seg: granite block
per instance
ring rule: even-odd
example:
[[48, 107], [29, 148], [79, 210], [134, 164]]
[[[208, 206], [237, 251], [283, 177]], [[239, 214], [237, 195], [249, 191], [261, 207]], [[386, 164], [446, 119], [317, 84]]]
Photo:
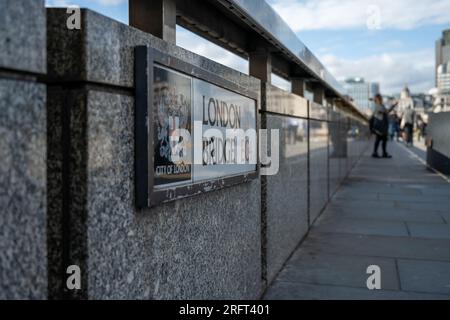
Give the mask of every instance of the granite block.
[[341, 181], [341, 172], [340, 174], [342, 158], [339, 154], [339, 144], [340, 140], [339, 133], [339, 124], [335, 122], [330, 122], [329, 125], [330, 134], [328, 155], [329, 161], [329, 168], [330, 190], [330, 195], [334, 194], [338, 188]]
[[87, 92], [87, 162], [86, 187], [89, 191], [86, 195], [86, 223], [88, 283], [88, 297], [95, 299], [130, 299], [253, 299], [258, 297], [261, 291], [260, 204], [260, 185], [257, 181], [164, 205], [148, 210], [136, 211], [134, 203], [134, 172], [133, 168], [134, 150], [133, 135], [134, 103], [131, 97], [92, 91]]
[[328, 122], [310, 120], [310, 179], [309, 183], [310, 195], [310, 221], [314, 222], [325, 207], [329, 198], [328, 188], [329, 190], [328, 157]]
[[[288, 117], [267, 115], [267, 129], [280, 129], [280, 167], [278, 175], [267, 176], [266, 187], [267, 194], [266, 198], [267, 258], [267, 278], [270, 283], [306, 234], [309, 227], [308, 222], [308, 173], [307, 152], [308, 148], [307, 141], [307, 121]], [[298, 127], [288, 127], [296, 124]]]
[[[68, 31], [64, 26], [65, 10], [48, 8], [49, 78], [55, 84], [51, 86], [51, 105], [57, 108], [48, 113], [56, 123], [51, 125], [56, 134], [51, 139], [54, 144], [51, 162], [55, 172], [53, 190], [48, 191], [56, 198], [51, 213], [55, 222], [51, 228], [51, 237], [55, 240], [49, 251], [51, 259], [62, 261], [61, 265], [78, 264], [82, 269], [82, 290], [75, 295], [63, 290], [59, 266], [52, 269], [52, 291], [56, 297], [95, 299], [257, 299], [262, 292], [261, 213], [261, 184], [259, 180], [162, 205], [146, 210], [137, 210], [135, 205], [134, 158], [134, 100], [132, 90], [134, 86], [134, 47], [140, 45], [147, 45], [220, 76], [248, 91], [260, 93], [260, 81], [252, 78], [89, 10], [82, 10], [82, 26], [80, 31]], [[63, 140], [56, 133], [62, 131]]]
[[46, 225], [46, 90], [44, 85], [21, 81], [0, 79], [0, 206], [1, 210], [0, 219], [0, 299], [45, 299], [47, 295]]
[[44, 5], [44, 0], [1, 0], [0, 5], [0, 68], [4, 68], [12, 70], [24, 71], [34, 73], [46, 73], [46, 17]]
[[[73, 153], [70, 160], [71, 181], [63, 183], [70, 191], [68, 216], [71, 224], [68, 252], [60, 252], [65, 248], [56, 246], [52, 251], [55, 258], [66, 256], [65, 264], [77, 264], [82, 267], [84, 276], [82, 293], [71, 297], [93, 299], [257, 299], [262, 292], [261, 275], [261, 263], [260, 182], [256, 181], [159, 206], [148, 210], [137, 210], [134, 201], [134, 100], [132, 96], [84, 89], [69, 94], [65, 93], [52, 93], [54, 97], [61, 97], [60, 106], [70, 106], [70, 134]], [[64, 229], [55, 226], [56, 233]]]
[[427, 127], [428, 135], [433, 141], [433, 149], [443, 155], [447, 158], [450, 158], [450, 131], [449, 127], [450, 117], [450, 112], [442, 112], [437, 114], [431, 114], [429, 121], [429, 126]]
[[260, 92], [260, 81], [208, 59], [166, 42], [151, 35], [90, 10], [83, 9], [81, 30], [77, 31], [65, 29], [66, 12], [61, 9], [49, 8], [47, 12], [48, 16], [48, 40], [50, 51], [48, 70], [50, 78], [56, 81], [85, 81], [130, 88], [134, 87], [134, 46], [146, 45], [163, 52], [168, 52], [179, 59], [209, 71], [214, 74], [254, 92]]

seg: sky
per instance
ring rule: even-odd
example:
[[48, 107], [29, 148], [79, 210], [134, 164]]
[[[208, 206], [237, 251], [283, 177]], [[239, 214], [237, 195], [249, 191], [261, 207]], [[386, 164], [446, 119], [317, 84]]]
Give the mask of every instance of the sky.
[[[362, 77], [369, 81], [379, 81], [383, 94], [398, 94], [406, 84], [414, 93], [427, 92], [434, 87], [435, 43], [441, 36], [443, 30], [450, 28], [450, 0], [276, 0], [267, 0], [296, 33], [301, 41], [315, 54], [329, 71], [339, 80], [351, 77]], [[246, 73], [248, 64], [241, 59], [211, 44], [179, 27], [177, 33], [177, 44], [183, 47]], [[47, 0], [47, 6], [58, 6], [77, 5], [90, 8], [124, 23], [128, 23], [128, 0]], [[287, 85], [278, 79], [276, 81], [281, 86]]]

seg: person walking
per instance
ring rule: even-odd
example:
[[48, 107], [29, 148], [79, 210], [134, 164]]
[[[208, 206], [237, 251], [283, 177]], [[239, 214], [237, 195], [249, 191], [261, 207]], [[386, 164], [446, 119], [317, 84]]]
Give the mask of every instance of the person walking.
[[396, 113], [392, 113], [389, 117], [389, 133], [390, 141], [394, 141], [394, 137], [396, 137], [397, 141], [399, 140], [399, 136], [398, 138], [399, 132], [399, 118], [397, 114]]
[[419, 115], [421, 114], [417, 115], [417, 122], [416, 120], [417, 126], [417, 141], [420, 142], [423, 140], [421, 139], [425, 139], [426, 135], [426, 129], [427, 125], [425, 121], [421, 115]]
[[402, 118], [402, 126], [404, 130], [405, 136], [405, 142], [407, 146], [413, 146], [413, 134], [414, 130], [415, 112], [411, 105], [409, 105], [404, 112]]
[[370, 130], [376, 137], [374, 146], [374, 150], [372, 156], [374, 158], [380, 158], [378, 151], [380, 143], [382, 144], [383, 158], [393, 158], [387, 151], [387, 145], [389, 130], [389, 115], [399, 103], [397, 102], [388, 109], [384, 105], [382, 96], [379, 94], [377, 94], [374, 99], [375, 106], [373, 114], [370, 120]]

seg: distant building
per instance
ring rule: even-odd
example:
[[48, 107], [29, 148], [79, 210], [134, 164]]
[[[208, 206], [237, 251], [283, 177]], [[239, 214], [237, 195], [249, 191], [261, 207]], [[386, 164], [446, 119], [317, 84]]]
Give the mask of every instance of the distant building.
[[450, 29], [448, 29], [443, 31], [442, 39], [441, 37], [436, 43], [436, 86], [438, 86], [438, 79], [437, 75], [438, 73], [438, 69], [441, 65], [446, 64], [450, 61]]
[[435, 97], [434, 98], [433, 108], [433, 112], [437, 113], [440, 112], [449, 112], [450, 110], [450, 94], [443, 94], [437, 93]]
[[448, 62], [440, 65], [437, 70], [437, 87], [439, 92], [444, 93], [450, 93], [450, 61]]
[[432, 111], [433, 103], [433, 98], [431, 95], [422, 93], [420, 94], [412, 94], [411, 96], [414, 101], [414, 107], [417, 113], [427, 113]]
[[351, 97], [353, 101], [356, 105], [362, 112], [367, 114], [371, 114], [374, 108], [373, 96], [380, 93], [380, 84], [376, 83], [365, 82], [364, 78], [350, 78], [345, 80], [342, 84], [345, 90], [347, 95]]
[[434, 97], [434, 112], [450, 111], [450, 29], [443, 31], [443, 37], [437, 41], [436, 46], [436, 84], [437, 90]]

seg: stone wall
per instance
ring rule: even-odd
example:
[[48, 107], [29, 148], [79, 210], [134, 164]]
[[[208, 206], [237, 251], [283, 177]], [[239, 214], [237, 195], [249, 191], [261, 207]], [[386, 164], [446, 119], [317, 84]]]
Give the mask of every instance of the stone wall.
[[[123, 24], [89, 10], [82, 10], [81, 30], [68, 30], [66, 26], [68, 15], [65, 9], [44, 9], [44, 0], [1, 1], [0, 38], [3, 42], [0, 54], [0, 205], [0, 299], [258, 299], [303, 238], [367, 146], [366, 126], [339, 110], [313, 103]], [[257, 180], [139, 211], [135, 205], [134, 50], [137, 45], [146, 45], [212, 73], [260, 97], [258, 121], [262, 129], [279, 129], [280, 146], [279, 172], [272, 176], [260, 176]], [[66, 291], [66, 268], [71, 265], [81, 266], [82, 290]]]
[[309, 168], [309, 208], [310, 224], [314, 223], [325, 207], [329, 199], [329, 183], [330, 175], [328, 151], [330, 129], [328, 119], [329, 109], [314, 103], [310, 103], [309, 139], [309, 159], [310, 163]]
[[430, 114], [429, 127], [427, 128], [428, 134], [433, 140], [433, 149], [450, 158], [450, 129], [449, 125], [450, 121], [450, 112], [441, 112], [443, 113]]
[[[145, 45], [159, 49], [187, 62], [223, 76], [246, 90], [258, 90], [260, 82], [232, 70], [91, 11], [83, 10], [82, 27], [78, 34], [64, 28], [65, 11], [49, 8], [49, 78], [56, 83], [49, 88], [49, 106], [53, 115], [51, 144], [61, 140], [57, 132], [62, 132], [66, 145], [50, 151], [55, 175], [61, 177], [53, 188], [66, 194], [61, 203], [63, 210], [49, 208], [56, 222], [51, 229], [52, 236], [64, 243], [57, 242], [49, 249], [56, 263], [81, 265], [83, 272], [83, 290], [76, 297], [98, 299], [256, 299], [262, 294], [261, 271], [261, 250], [260, 181], [255, 181], [159, 206], [148, 210], [137, 210], [134, 201], [134, 102], [133, 94], [134, 60], [134, 46]], [[52, 273], [52, 296], [57, 297], [63, 293], [56, 268]], [[65, 169], [71, 173], [65, 176]]]
[[429, 122], [429, 126], [427, 128], [427, 133], [428, 137], [432, 139], [432, 147], [428, 149], [428, 164], [438, 170], [445, 174], [450, 174], [450, 128], [448, 124], [450, 123], [450, 112], [441, 112], [443, 113], [430, 114]]
[[267, 267], [267, 280], [269, 284], [273, 280], [291, 254], [306, 234], [309, 228], [308, 214], [308, 104], [306, 100], [270, 85], [265, 86], [266, 101], [265, 110], [269, 113], [262, 113], [265, 120], [265, 128], [279, 130], [280, 141], [278, 145], [280, 157], [279, 162], [279, 170], [277, 174], [265, 178], [265, 188], [263, 194], [265, 205], [264, 213], [266, 225], [266, 242], [265, 251]]
[[46, 208], [46, 149], [46, 86], [37, 81], [38, 77], [46, 72], [46, 32], [44, 0], [25, 0], [21, 1], [3, 0], [0, 5], [0, 160], [0, 299], [45, 299], [47, 295]]

